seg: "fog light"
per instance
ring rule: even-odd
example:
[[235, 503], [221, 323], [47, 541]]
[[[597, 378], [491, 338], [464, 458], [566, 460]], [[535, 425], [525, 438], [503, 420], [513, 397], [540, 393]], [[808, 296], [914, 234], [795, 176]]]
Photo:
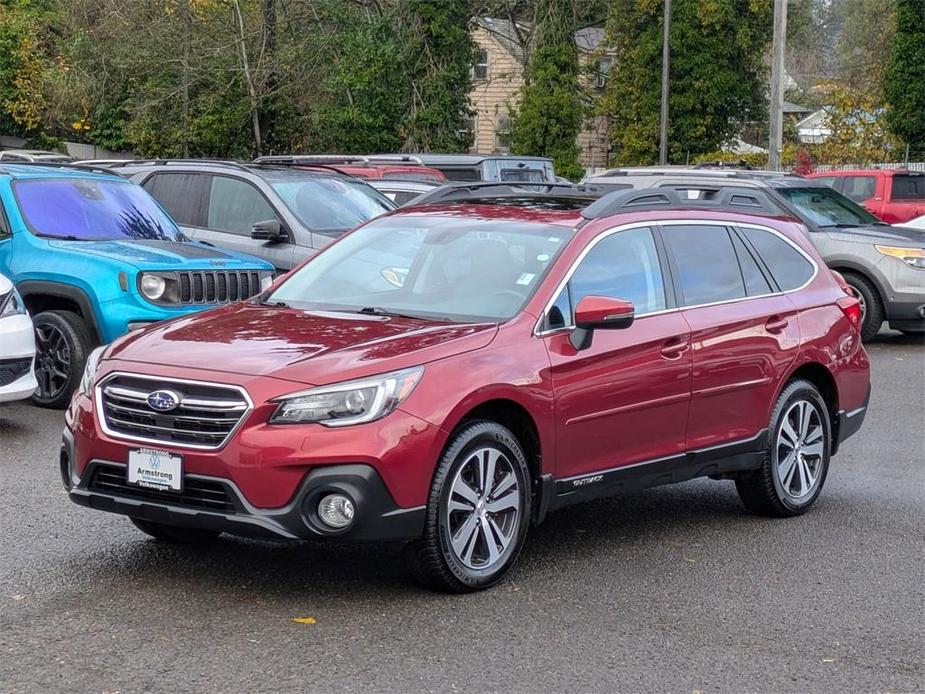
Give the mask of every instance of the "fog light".
[[331, 494], [324, 497], [318, 505], [318, 516], [325, 524], [332, 528], [339, 529], [345, 528], [352, 523], [355, 511], [353, 503], [350, 499], [343, 495], [339, 494]]

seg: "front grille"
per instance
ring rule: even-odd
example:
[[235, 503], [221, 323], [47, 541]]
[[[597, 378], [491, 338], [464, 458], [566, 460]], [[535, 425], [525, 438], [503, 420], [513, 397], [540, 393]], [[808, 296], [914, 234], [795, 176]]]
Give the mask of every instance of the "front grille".
[[0, 360], [0, 387], [9, 385], [28, 373], [32, 366], [32, 357], [25, 358]]
[[181, 304], [222, 304], [249, 298], [259, 293], [261, 284], [260, 273], [255, 271], [182, 271], [178, 273], [179, 285], [178, 299]]
[[162, 503], [223, 513], [235, 513], [237, 509], [225, 485], [215, 481], [201, 479], [187, 475], [184, 476], [182, 492], [171, 492], [139, 487], [127, 484], [126, 469], [122, 466], [103, 464], [96, 464], [87, 487], [91, 491], [117, 496]]
[[[103, 422], [108, 433], [125, 438], [197, 448], [220, 448], [249, 410], [249, 404], [242, 391], [234, 387], [190, 382], [178, 382], [119, 374], [102, 383], [101, 401]], [[167, 412], [156, 411], [148, 403], [148, 394], [159, 390], [170, 391], [177, 396], [180, 405]]]

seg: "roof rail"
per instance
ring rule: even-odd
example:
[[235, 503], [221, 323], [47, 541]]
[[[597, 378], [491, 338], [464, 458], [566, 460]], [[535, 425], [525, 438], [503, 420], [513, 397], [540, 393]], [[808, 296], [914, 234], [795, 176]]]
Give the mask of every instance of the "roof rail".
[[309, 167], [328, 171], [352, 178], [351, 174], [343, 172], [334, 165], [309, 161], [302, 155], [270, 155], [272, 156], [259, 157], [251, 162], [249, 166], [264, 167]]
[[423, 166], [424, 162], [420, 157], [411, 155], [371, 155], [364, 157], [368, 162], [374, 164], [406, 165]]
[[535, 182], [479, 182], [475, 183], [456, 183], [443, 185], [414, 199], [414, 205], [470, 201], [487, 201], [492, 200], [554, 197], [590, 200], [599, 196], [595, 189], [563, 183]]
[[173, 164], [191, 164], [214, 165], [221, 165], [242, 170], [247, 170], [247, 166], [241, 162], [233, 160], [227, 159], [193, 158], [168, 158], [156, 159], [134, 159], [117, 162], [107, 167], [110, 169], [142, 165], [167, 166]]
[[582, 210], [582, 216], [589, 220], [610, 216], [623, 212], [644, 210], [706, 208], [770, 215], [778, 215], [786, 212], [772, 201], [762, 189], [737, 186], [732, 183], [700, 181], [701, 182], [627, 191], [615, 191], [606, 195]]
[[357, 155], [299, 154], [297, 155], [268, 155], [260, 156], [254, 159], [252, 163], [259, 164], [270, 164], [293, 165], [302, 163], [307, 164], [350, 165], [363, 165], [369, 162], [369, 157]]
[[50, 167], [72, 169], [114, 176], [121, 178], [118, 174], [112, 171], [108, 168], [96, 167], [95, 166], [69, 162], [44, 162], [34, 161], [30, 162], [10, 161], [0, 161], [0, 167], [5, 171], [9, 171], [4, 167], [13, 165], [18, 166]]

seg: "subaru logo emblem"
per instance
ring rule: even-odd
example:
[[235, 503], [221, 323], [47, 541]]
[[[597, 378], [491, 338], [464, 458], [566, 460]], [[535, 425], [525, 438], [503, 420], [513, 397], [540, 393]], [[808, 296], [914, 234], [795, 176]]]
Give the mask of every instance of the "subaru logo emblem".
[[154, 410], [161, 412], [166, 412], [175, 409], [180, 403], [180, 395], [175, 392], [167, 390], [158, 390], [148, 394], [146, 400], [149, 407]]

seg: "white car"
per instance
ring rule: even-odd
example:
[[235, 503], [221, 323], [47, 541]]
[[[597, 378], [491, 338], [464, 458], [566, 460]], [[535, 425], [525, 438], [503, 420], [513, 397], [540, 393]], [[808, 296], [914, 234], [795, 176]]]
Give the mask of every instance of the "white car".
[[0, 403], [29, 398], [38, 386], [34, 371], [36, 350], [33, 324], [21, 297], [10, 280], [0, 274]]
[[918, 217], [901, 223], [894, 226], [900, 226], [909, 227], [925, 231], [925, 215]]

